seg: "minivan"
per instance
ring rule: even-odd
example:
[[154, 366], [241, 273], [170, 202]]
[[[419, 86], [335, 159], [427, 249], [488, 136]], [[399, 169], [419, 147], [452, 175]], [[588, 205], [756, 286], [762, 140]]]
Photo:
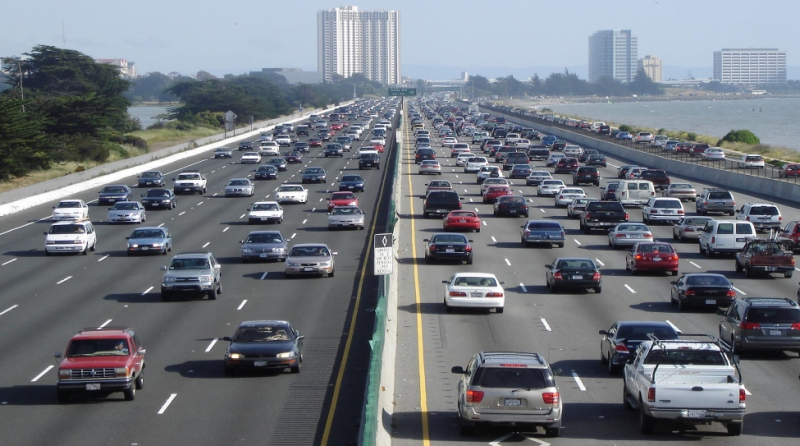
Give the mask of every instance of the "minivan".
[[645, 180], [620, 180], [616, 195], [616, 199], [624, 205], [644, 206], [651, 198], [656, 197], [655, 188], [652, 182]]
[[461, 199], [456, 191], [435, 190], [428, 193], [423, 204], [423, 214], [424, 218], [428, 218], [431, 214], [436, 215], [443, 216], [447, 215], [450, 211], [462, 209]]
[[756, 231], [754, 225], [748, 221], [724, 220], [710, 220], [706, 224], [698, 239], [699, 243], [699, 254], [705, 254], [710, 257], [718, 253], [735, 253], [741, 251], [748, 240], [756, 237]]

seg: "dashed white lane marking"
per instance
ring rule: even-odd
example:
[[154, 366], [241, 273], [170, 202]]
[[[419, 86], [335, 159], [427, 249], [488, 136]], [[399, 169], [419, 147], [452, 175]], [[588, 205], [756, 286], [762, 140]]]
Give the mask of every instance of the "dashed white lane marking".
[[108, 324], [112, 322], [112, 319], [110, 319], [106, 321], [98, 327], [98, 330], [103, 328], [108, 325]]
[[319, 201], [322, 202], [323, 200], [323, 198], [320, 198]]
[[205, 202], [201, 202], [197, 203], [197, 206], [199, 206], [203, 204]]
[[675, 325], [669, 320], [665, 320], [665, 322], [671, 326], [677, 333], [682, 333], [682, 331]]
[[291, 237], [290, 236], [291, 239], [295, 238], [296, 234], [297, 233], [293, 233]]
[[239, 219], [243, 218], [246, 214], [242, 214], [239, 218]]
[[55, 367], [53, 366], [55, 365], [50, 365], [43, 371], [31, 380], [31, 382], [35, 382], [37, 381], [48, 372]]
[[306, 219], [304, 220], [303, 220], [302, 224], [307, 224], [305, 223], [309, 220]]
[[511, 264], [509, 260], [507, 259], [509, 258], [506, 258], [504, 259], [508, 266], [511, 266]]
[[696, 267], [696, 268], [701, 269], [702, 267], [696, 263], [692, 261], [689, 261], [689, 263]]
[[17, 259], [18, 258], [13, 258], [15, 259], [12, 259], [6, 262], [2, 263], [2, 266], [5, 266], [16, 261]]
[[[7, 234], [14, 231], [31, 225], [40, 222], [44, 220], [48, 220], [52, 217], [51, 216], [47, 216], [47, 217], [42, 218], [11, 229], [8, 230], [1, 233], [0, 232], [0, 236]], [[94, 201], [96, 200], [91, 200]]]
[[746, 394], [747, 395], [749, 396], [753, 394], [745, 387], [744, 389]]
[[522, 290], [523, 293], [527, 293], [528, 292], [526, 287], [525, 287], [523, 283], [520, 283], [519, 285], [521, 290]]
[[264, 280], [267, 277], [268, 273], [269, 272], [264, 272], [260, 279], [260, 280]]
[[530, 198], [527, 200], [531, 203], [535, 202], [534, 201], [532, 198]]
[[12, 306], [1, 312], [0, 311], [0, 316], [1, 316], [10, 311], [18, 307], [16, 304]]
[[207, 247], [210, 243], [211, 242], [207, 242], [201, 247], [203, 248]]
[[165, 413], [165, 412], [174, 399], [176, 398], [177, 394], [173, 392], [164, 404], [160, 409], [157, 414], [161, 415], [161, 414]]
[[551, 328], [547, 322], [544, 318], [540, 318], [541, 321], [546, 331], [551, 331]]
[[224, 233], [225, 232], [229, 230], [229, 227], [225, 227], [227, 228], [224, 228], [222, 232]]
[[479, 210], [476, 206], [475, 211], [478, 212], [479, 212]]
[[57, 282], [57, 284], [60, 284], [65, 282], [71, 279], [72, 277], [73, 276], [69, 276]]
[[541, 208], [540, 207], [540, 211], [543, 213], [545, 213], [545, 210]]
[[581, 242], [580, 244], [579, 240], [575, 239], [572, 240], [578, 245], [581, 246]]
[[465, 193], [469, 191], [465, 188], [464, 191]]
[[218, 195], [218, 193], [215, 193], [211, 195], [213, 196], [211, 197], [216, 196]]
[[106, 255], [101, 258], [97, 260], [99, 261], [97, 262], [100, 262], [104, 260], [110, 256], [111, 255]]
[[146, 295], [148, 293], [152, 290], [153, 290], [154, 287], [150, 286], [152, 287], [149, 287], [148, 289], [141, 293], [142, 296]]
[[746, 296], [748, 294], [739, 289], [735, 287], [732, 287], [734, 290], [741, 294]]
[[605, 266], [605, 264], [597, 258], [595, 259], [597, 263], [601, 266]]
[[178, 214], [180, 216], [185, 214], [186, 212], [187, 211], [183, 211]]
[[495, 243], [497, 243], [497, 241], [495, 237], [493, 236], [491, 236], [491, 240]]
[[472, 198], [469, 199], [470, 202], [474, 202]]
[[487, 222], [486, 221], [482, 221], [482, 223], [485, 227], [487, 224]]
[[213, 339], [210, 343], [205, 350], [205, 354], [206, 353], [210, 352], [214, 345], [217, 343], [218, 339], [219, 338], [213, 338]]
[[164, 223], [162, 223], [157, 226], [158, 227], [163, 227], [164, 225]]
[[582, 381], [579, 377], [576, 372], [572, 371], [571, 373], [576, 383], [581, 391], [586, 391], [586, 389]]
[[237, 307], [237, 311], [241, 310], [245, 305], [247, 301], [246, 299], [242, 301], [241, 304]]
[[626, 284], [623, 286], [631, 292], [631, 293], [636, 294], [636, 291], [631, 288], [628, 284]]
[[316, 208], [312, 208], [311, 213], [312, 211], [312, 213], [316, 211]]

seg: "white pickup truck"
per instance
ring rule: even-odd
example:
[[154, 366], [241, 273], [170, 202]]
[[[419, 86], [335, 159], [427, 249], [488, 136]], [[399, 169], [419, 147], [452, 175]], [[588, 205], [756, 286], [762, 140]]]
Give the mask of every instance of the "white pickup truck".
[[175, 194], [186, 193], [197, 193], [202, 194], [206, 193], [207, 180], [204, 174], [198, 170], [185, 170], [180, 172], [177, 179], [173, 179], [174, 183], [173, 189]]
[[[718, 422], [726, 426], [729, 435], [736, 436], [742, 434], [746, 394], [738, 364], [738, 358], [730, 355], [730, 351], [715, 338], [705, 335], [692, 335], [682, 334], [680, 340], [659, 340], [652, 335], [650, 340], [642, 342], [624, 367], [623, 405], [628, 410], [639, 409], [640, 432], [644, 434], [652, 434], [656, 421], [661, 420], [694, 425]], [[705, 340], [690, 340], [682, 338], [704, 336], [710, 338]]]

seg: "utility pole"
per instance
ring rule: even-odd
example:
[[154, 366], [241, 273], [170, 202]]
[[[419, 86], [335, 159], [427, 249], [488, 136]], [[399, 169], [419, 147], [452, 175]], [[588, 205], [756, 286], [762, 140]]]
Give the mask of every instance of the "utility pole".
[[17, 63], [18, 61], [18, 69], [19, 83], [21, 95], [22, 111], [22, 113], [25, 113], [24, 96], [23, 80], [23, 76], [21, 66], [21, 62], [18, 58]]

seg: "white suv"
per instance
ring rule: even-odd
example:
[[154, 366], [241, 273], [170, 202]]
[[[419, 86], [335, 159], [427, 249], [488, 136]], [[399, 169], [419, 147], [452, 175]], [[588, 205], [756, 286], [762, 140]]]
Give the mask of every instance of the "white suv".
[[642, 210], [643, 223], [648, 224], [655, 222], [677, 222], [684, 218], [685, 212], [681, 200], [677, 198], [655, 197], [649, 200]]
[[736, 220], [750, 221], [758, 230], [780, 230], [782, 219], [780, 211], [774, 204], [768, 203], [746, 203], [735, 214]]
[[639, 132], [635, 139], [636, 143], [651, 143], [653, 140], [653, 134], [649, 132]]

